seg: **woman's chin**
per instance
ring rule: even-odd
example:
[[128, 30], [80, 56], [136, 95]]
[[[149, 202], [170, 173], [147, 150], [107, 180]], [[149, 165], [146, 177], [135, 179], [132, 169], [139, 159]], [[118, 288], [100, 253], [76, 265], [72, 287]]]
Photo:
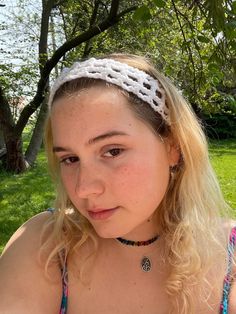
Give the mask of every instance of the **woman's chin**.
[[120, 237], [122, 237], [124, 235], [124, 231], [123, 233], [119, 231], [115, 230], [97, 230], [95, 229], [96, 234], [101, 238], [106, 239], [114, 239]]

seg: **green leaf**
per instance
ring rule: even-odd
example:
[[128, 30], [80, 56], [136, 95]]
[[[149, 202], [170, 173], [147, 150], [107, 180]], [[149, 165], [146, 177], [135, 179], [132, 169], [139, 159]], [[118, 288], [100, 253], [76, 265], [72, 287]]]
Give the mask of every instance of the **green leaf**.
[[230, 29], [232, 30], [226, 29], [225, 34], [227, 38], [227, 39], [232, 40], [235, 38], [236, 38], [236, 30], [234, 30]]
[[162, 0], [153, 0], [154, 4], [158, 7], [161, 8], [165, 7], [166, 3], [166, 1]]
[[136, 9], [133, 15], [134, 20], [137, 20], [146, 21], [150, 19], [152, 17], [149, 9], [146, 5], [144, 5]]
[[236, 42], [234, 41], [230, 41], [229, 44], [232, 48], [232, 49], [236, 50]]
[[200, 35], [197, 37], [200, 42], [205, 43], [209, 43], [210, 41], [210, 39], [204, 36]]
[[233, 29], [235, 29], [236, 27], [236, 21], [231, 21], [227, 23], [226, 22], [226, 27]]
[[216, 32], [219, 32], [223, 30], [224, 29], [225, 21], [225, 13], [224, 9], [223, 0], [206, 0], [205, 2], [205, 6], [208, 12], [208, 18]]
[[222, 59], [215, 51], [209, 58], [209, 64], [211, 63], [220, 64], [222, 63]]
[[228, 22], [225, 26], [225, 30], [224, 34], [228, 39], [232, 39], [236, 38], [236, 21], [230, 21], [232, 22]]
[[209, 70], [214, 72], [218, 71], [219, 68], [217, 64], [213, 63], [209, 63], [211, 64], [208, 64], [208, 68]]
[[207, 55], [202, 55], [202, 58], [201, 59], [206, 62], [209, 60], [209, 56]]
[[213, 76], [212, 81], [214, 85], [218, 85], [220, 83], [220, 79], [218, 77], [214, 77]]
[[232, 4], [232, 10], [235, 15], [236, 13], [236, 2], [235, 0]]
[[188, 41], [184, 41], [181, 46], [183, 50], [184, 49], [187, 49], [191, 43], [191, 40], [186, 40]]

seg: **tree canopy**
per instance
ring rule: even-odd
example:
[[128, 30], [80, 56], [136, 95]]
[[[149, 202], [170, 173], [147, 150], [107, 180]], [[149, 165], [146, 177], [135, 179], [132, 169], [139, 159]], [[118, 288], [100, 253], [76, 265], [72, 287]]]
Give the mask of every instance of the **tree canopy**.
[[[90, 56], [116, 52], [125, 52], [141, 54], [150, 57], [159, 69], [171, 78], [188, 99], [197, 113], [208, 118], [218, 114], [227, 117], [229, 123], [234, 123], [236, 112], [236, 88], [235, 84], [236, 72], [236, 1], [210, 0], [201, 1], [153, 0], [139, 1], [129, 0], [125, 1], [105, 0], [82, 1], [70, 0], [63, 1], [57, 0], [44, 0], [40, 3], [36, 1], [22, 0], [10, 0], [4, 7], [0, 7], [0, 27], [2, 34], [0, 38], [1, 61], [0, 66], [0, 144], [6, 147], [6, 159], [3, 165], [6, 169], [16, 172], [22, 172], [28, 164], [33, 164], [42, 141], [42, 130], [47, 111], [47, 97], [50, 87], [50, 83], [58, 74], [64, 66], [68, 66], [73, 62]], [[22, 146], [22, 133], [29, 123], [33, 123], [35, 127], [29, 147], [24, 152]], [[1, 130], [4, 136], [1, 142]]]

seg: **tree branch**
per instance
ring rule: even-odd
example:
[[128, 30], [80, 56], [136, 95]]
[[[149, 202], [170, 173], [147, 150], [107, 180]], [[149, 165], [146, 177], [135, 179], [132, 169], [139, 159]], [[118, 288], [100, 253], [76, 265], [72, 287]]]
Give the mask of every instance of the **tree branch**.
[[133, 12], [139, 7], [137, 6], [134, 6], [130, 7], [124, 10], [118, 14], [117, 13], [117, 18], [120, 19], [124, 16], [131, 12]]
[[[201, 83], [203, 69], [203, 65], [201, 53], [195, 37], [196, 36], [193, 36], [193, 42], [196, 50], [199, 56], [200, 66], [201, 66], [200, 77], [198, 81], [200, 81]], [[176, 12], [178, 12], [179, 15], [183, 17], [183, 18], [188, 24], [188, 25], [194, 35], [194, 32], [194, 31], [198, 31], [196, 27], [190, 22], [187, 16], [183, 13], [175, 6]], [[195, 69], [195, 63], [193, 67]], [[192, 53], [191, 51], [191, 55], [192, 57]], [[195, 73], [197, 71], [193, 72]], [[192, 61], [191, 63], [193, 63]], [[177, 18], [178, 20], [178, 17]], [[182, 28], [183, 30], [183, 27]], [[204, 34], [203, 35], [204, 37]], [[189, 48], [190, 50], [190, 47]], [[193, 62], [193, 59], [192, 60]]]
[[[100, 1], [99, 0], [95, 0], [95, 3], [94, 7], [90, 20], [90, 28], [95, 25], [97, 17]], [[84, 58], [88, 57], [88, 56], [91, 50], [91, 39], [87, 41], [86, 42], [84, 50], [83, 57]]]
[[196, 91], [196, 73], [195, 64], [193, 58], [191, 49], [187, 41], [182, 25], [180, 20], [178, 11], [176, 7], [175, 2], [174, 0], [171, 1], [174, 8], [174, 9], [179, 26], [185, 43], [186, 43], [186, 46], [189, 53], [189, 57], [193, 68], [193, 79], [194, 91]]
[[112, 19], [116, 17], [117, 16], [120, 3], [120, 1], [118, 0], [112, 0], [111, 7], [109, 15], [109, 18]]
[[51, 11], [55, 3], [54, 2], [56, 1], [52, 0], [48, 0], [48, 1], [43, 0], [42, 2], [43, 8], [42, 7], [41, 24], [40, 34], [39, 45], [39, 63], [40, 71], [42, 71], [42, 68], [46, 62], [48, 58], [47, 53], [48, 38], [49, 20]]
[[112, 14], [110, 13], [108, 17], [104, 21], [97, 25], [92, 26], [90, 29], [70, 40], [66, 42], [60, 47], [56, 50], [52, 57], [47, 61], [42, 69], [40, 78], [38, 84], [37, 91], [35, 96], [29, 105], [25, 106], [22, 111], [16, 126], [21, 132], [27, 123], [28, 119], [36, 110], [40, 105], [45, 97], [44, 93], [45, 87], [47, 84], [49, 76], [52, 70], [63, 56], [72, 49], [98, 35], [119, 22], [122, 18], [125, 15], [136, 9], [136, 6], [127, 9], [117, 15], [115, 14], [118, 10], [117, 4], [120, 2], [113, 0], [111, 6]]
[[62, 20], [63, 24], [63, 28], [66, 41], [68, 40], [68, 36], [66, 28], [66, 24], [64, 14], [62, 8], [61, 10], [61, 6], [59, 6], [59, 10]]

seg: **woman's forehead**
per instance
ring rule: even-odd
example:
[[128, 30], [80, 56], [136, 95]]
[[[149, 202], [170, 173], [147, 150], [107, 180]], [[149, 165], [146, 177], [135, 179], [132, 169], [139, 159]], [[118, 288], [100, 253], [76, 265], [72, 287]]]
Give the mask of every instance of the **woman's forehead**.
[[66, 97], [65, 96], [55, 101], [51, 111], [51, 119], [54, 126], [57, 121], [60, 125], [62, 121], [66, 124], [66, 120], [70, 120], [70, 123], [77, 124], [81, 127], [87, 127], [103, 125], [115, 126], [124, 123], [129, 123], [130, 120], [137, 119], [128, 105], [128, 100], [120, 91], [115, 88], [108, 88], [92, 87], [77, 94]]
[[54, 101], [52, 108], [53, 109], [56, 105], [60, 104], [61, 108], [65, 103], [65, 107], [68, 103], [68, 102], [72, 102], [78, 105], [82, 105], [82, 106], [86, 103], [84, 102], [91, 103], [95, 103], [95, 104], [101, 100], [108, 102], [112, 102], [117, 100], [117, 98], [120, 98], [119, 103], [123, 104], [124, 102], [127, 103], [128, 94], [122, 90], [113, 85], [109, 84], [105, 84], [100, 84], [77, 90], [71, 93], [66, 93], [62, 96]]
[[137, 118], [137, 117], [127, 104], [128, 101], [126, 97], [115, 88], [113, 89], [106, 89], [92, 88], [78, 96], [58, 99], [53, 108], [51, 117], [52, 125], [53, 137], [56, 142], [70, 138], [76, 139], [86, 142], [90, 139], [107, 133], [116, 132], [127, 134], [131, 136], [145, 132], [148, 127], [144, 122]]

